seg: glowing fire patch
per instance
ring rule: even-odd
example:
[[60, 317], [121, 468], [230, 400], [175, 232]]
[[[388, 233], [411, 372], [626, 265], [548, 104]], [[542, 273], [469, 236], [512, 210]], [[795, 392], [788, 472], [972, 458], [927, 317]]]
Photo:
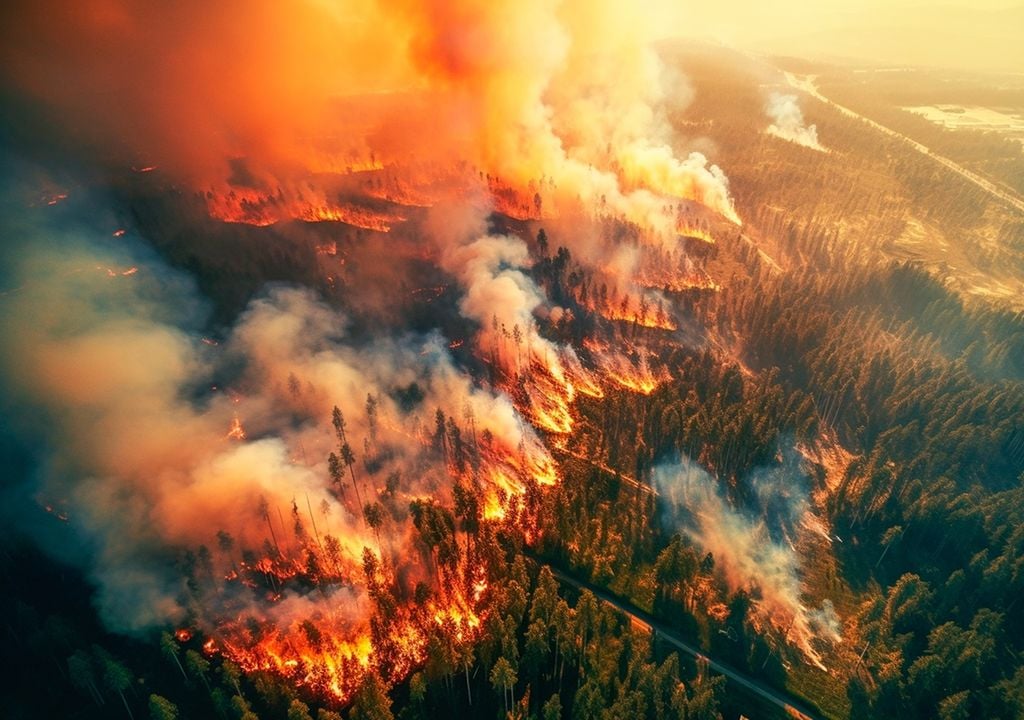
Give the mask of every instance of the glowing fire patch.
[[232, 420], [231, 426], [226, 436], [227, 439], [236, 440], [240, 441], [246, 439], [246, 434], [239, 418], [236, 414]]
[[335, 222], [384, 233], [389, 232], [394, 224], [404, 222], [405, 218], [397, 213], [374, 210], [368, 207], [351, 203], [329, 202], [314, 191], [314, 199], [293, 199], [285, 195], [233, 189], [225, 194], [207, 194], [207, 206], [210, 216], [224, 222], [250, 225], [263, 227], [290, 220], [310, 222]]

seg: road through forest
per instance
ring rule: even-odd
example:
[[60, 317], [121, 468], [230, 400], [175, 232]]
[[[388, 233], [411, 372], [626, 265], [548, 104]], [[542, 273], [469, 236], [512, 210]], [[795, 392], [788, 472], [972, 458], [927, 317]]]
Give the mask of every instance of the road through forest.
[[927, 156], [971, 182], [981, 189], [1019, 211], [1024, 212], [1024, 200], [1017, 194], [999, 186], [987, 179], [965, 168], [952, 160], [934, 152], [926, 146], [908, 137], [835, 102], [822, 94], [814, 83], [813, 76], [800, 76], [786, 71], [785, 76], [787, 81], [791, 86], [808, 94], [821, 102], [834, 108], [846, 116], [861, 120], [882, 133], [905, 142], [919, 152]]
[[656, 637], [670, 644], [680, 651], [706, 664], [708, 668], [724, 676], [744, 689], [786, 712], [790, 717], [809, 720], [825, 720], [822, 716], [810, 710], [796, 697], [779, 690], [713, 659], [696, 647], [682, 640], [676, 633], [649, 614], [600, 588], [575, 578], [553, 566], [545, 563], [552, 573], [561, 583], [572, 586], [579, 590], [588, 590], [600, 600], [626, 615], [635, 623], [654, 633]]

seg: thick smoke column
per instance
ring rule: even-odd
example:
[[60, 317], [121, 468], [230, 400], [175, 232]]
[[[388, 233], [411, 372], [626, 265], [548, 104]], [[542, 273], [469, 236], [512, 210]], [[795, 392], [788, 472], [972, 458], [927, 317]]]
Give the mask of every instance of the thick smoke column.
[[144, 0], [106, 0], [87, 4], [23, 5], [5, 9], [2, 55], [8, 82], [58, 114], [78, 117], [79, 133], [128, 159], [156, 164], [193, 187], [288, 193], [296, 176], [316, 171], [376, 168], [411, 159], [437, 169], [465, 161], [542, 203], [532, 211], [543, 214], [605, 208], [665, 232], [674, 229], [662, 215], [663, 197], [695, 200], [738, 222], [724, 174], [697, 152], [677, 159], [670, 148], [671, 135], [659, 109], [666, 101], [666, 74], [651, 46], [681, 21], [670, 3], [646, 4], [642, 13], [623, 0], [555, 4], [542, 0], [517, 3], [363, 0], [337, 5], [328, 2], [173, 4]]
[[795, 95], [772, 92], [765, 107], [765, 112], [773, 122], [765, 131], [769, 134], [805, 147], [823, 152], [828, 152], [818, 141], [817, 129], [815, 125], [806, 126], [804, 119]]
[[[515, 331], [519, 336], [518, 344], [526, 343], [543, 354], [557, 356], [554, 346], [537, 334], [532, 313], [545, 301], [540, 291], [524, 271], [530, 261], [526, 245], [517, 237], [485, 236], [468, 243], [451, 248], [442, 260], [442, 265], [455, 273], [467, 291], [460, 303], [461, 312], [481, 325], [481, 350], [497, 356], [504, 336]], [[523, 349], [523, 357], [528, 353]]]
[[800, 559], [794, 546], [796, 528], [809, 510], [795, 453], [785, 455], [782, 467], [757, 471], [751, 481], [761, 504], [760, 512], [749, 512], [734, 508], [723, 495], [716, 481], [700, 466], [686, 458], [679, 464], [656, 468], [653, 481], [665, 502], [669, 522], [685, 531], [701, 548], [713, 554], [716, 566], [723, 574], [731, 590], [745, 589], [753, 595], [757, 612], [784, 632], [814, 664], [823, 667], [821, 656], [811, 642], [816, 639], [838, 642], [840, 638], [838, 621], [828, 600], [817, 610], [805, 606], [800, 575]]

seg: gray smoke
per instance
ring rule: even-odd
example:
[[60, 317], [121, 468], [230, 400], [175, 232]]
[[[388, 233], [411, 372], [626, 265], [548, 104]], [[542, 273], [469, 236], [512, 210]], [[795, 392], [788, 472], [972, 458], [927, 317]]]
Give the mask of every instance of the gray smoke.
[[787, 633], [788, 639], [801, 649], [812, 663], [824, 667], [819, 653], [812, 640], [840, 641], [839, 624], [830, 602], [825, 601], [819, 610], [807, 607], [801, 573], [801, 559], [796, 549], [795, 537], [809, 514], [807, 479], [796, 451], [783, 451], [778, 465], [755, 471], [750, 479], [758, 504], [757, 509], [736, 508], [725, 496], [718, 481], [699, 465], [686, 457], [677, 463], [656, 468], [653, 477], [655, 485], [665, 502], [668, 523], [681, 530], [703, 550], [712, 553], [715, 563], [732, 591], [747, 590], [755, 599], [755, 610], [761, 617]]
[[[23, 208], [4, 215], [9, 242], [2, 257], [6, 277], [0, 293], [0, 399], [8, 418], [6, 430], [34, 448], [41, 463], [19, 493], [52, 510], [51, 523], [27, 523], [26, 532], [67, 560], [78, 563], [96, 582], [100, 614], [111, 629], [133, 631], [180, 621], [186, 612], [182, 571], [174, 564], [183, 549], [217, 548], [219, 530], [231, 534], [239, 548], [259, 549], [267, 539], [261, 504], [286, 515], [297, 502], [323, 533], [339, 539], [343, 559], [358, 568], [363, 548], [379, 546], [362, 521], [332, 494], [326, 455], [338, 445], [329, 421], [334, 404], [342, 409], [360, 462], [368, 455], [363, 440], [371, 438], [381, 457], [378, 476], [361, 481], [368, 500], [392, 472], [402, 477], [397, 491], [407, 497], [447, 497], [451, 481], [443, 469], [424, 462], [437, 408], [456, 421], [471, 415], [476, 433], [487, 434], [493, 458], [519, 458], [522, 452], [550, 461], [533, 432], [505, 396], [476, 387], [468, 375], [454, 364], [443, 338], [435, 334], [378, 338], [358, 345], [346, 336], [347, 319], [304, 288], [275, 287], [253, 302], [219, 344], [202, 337], [203, 305], [190, 281], [126, 238], [108, 239], [79, 222], [48, 223]], [[383, 553], [409, 558], [408, 527], [394, 522], [380, 539]], [[368, 394], [378, 401], [373, 427], [365, 409]], [[11, 518], [26, 514], [24, 504], [10, 505]], [[229, 435], [236, 425], [245, 432], [245, 440]], [[282, 522], [277, 532], [291, 543], [291, 535]]]

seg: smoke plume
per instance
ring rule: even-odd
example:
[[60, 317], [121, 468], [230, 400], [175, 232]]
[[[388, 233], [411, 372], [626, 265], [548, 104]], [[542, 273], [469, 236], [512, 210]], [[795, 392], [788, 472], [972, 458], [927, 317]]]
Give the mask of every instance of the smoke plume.
[[839, 624], [829, 600], [818, 609], [805, 605], [799, 554], [795, 547], [795, 534], [809, 511], [804, 477], [794, 452], [786, 452], [780, 466], [755, 472], [751, 480], [760, 508], [748, 510], [734, 507], [723, 494], [717, 481], [703, 468], [685, 457], [679, 464], [655, 468], [654, 482], [665, 503], [668, 522], [681, 529], [705, 551], [712, 553], [716, 569], [721, 571], [731, 591], [744, 590], [750, 592], [758, 615], [786, 633], [812, 663], [824, 668], [820, 654], [812, 642], [817, 640], [840, 641]]
[[694, 200], [737, 222], [724, 173], [698, 152], [676, 159], [661, 110], [671, 80], [650, 45], [680, 20], [670, 2], [647, 5], [641, 14], [622, 0], [554, 4], [541, 0], [506, 5], [480, 1], [411, 3], [404, 0], [359, 0], [342, 5], [308, 0], [286, 3], [163, 3], [150, 0], [97, 0], [88, 3], [16, 4], [4, 9], [2, 56], [6, 81], [58, 117], [75, 116], [78, 136], [104, 148], [104, 154], [131, 164], [157, 165], [176, 180], [226, 193], [230, 187], [250, 202], [316, 193], [296, 189], [309, 173], [358, 171], [410, 164], [434, 178], [465, 162], [491, 179], [508, 185], [521, 195], [527, 213], [543, 216], [602, 207], [661, 230], [669, 230], [659, 197]]
[[772, 92], [765, 107], [765, 112], [772, 121], [765, 132], [769, 134], [790, 142], [818, 151], [827, 152], [826, 148], [819, 143], [816, 125], [806, 125], [795, 95]]

